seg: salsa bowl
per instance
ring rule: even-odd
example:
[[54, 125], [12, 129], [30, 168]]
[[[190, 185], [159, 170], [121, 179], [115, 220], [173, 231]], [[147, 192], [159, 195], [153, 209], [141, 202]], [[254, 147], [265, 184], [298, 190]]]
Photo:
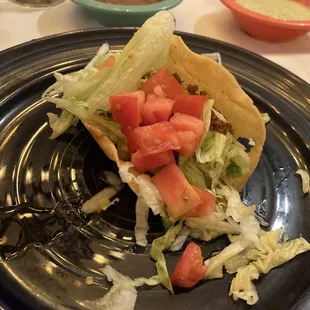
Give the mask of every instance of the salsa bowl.
[[245, 8], [237, 3], [235, 0], [220, 0], [226, 7], [230, 9], [234, 17], [244, 31], [251, 36], [257, 39], [269, 42], [279, 43], [286, 42], [290, 41], [310, 31], [310, 20], [285, 20], [274, 18], [261, 14], [255, 12]]
[[163, 0], [153, 4], [139, 5], [121, 5], [106, 3], [95, 0], [71, 0], [75, 3], [79, 5], [88, 12], [89, 15], [91, 16], [103, 25], [108, 26], [141, 26], [148, 18], [152, 16], [159, 11], [163, 10], [167, 10], [177, 6], [183, 1], [181, 0]]

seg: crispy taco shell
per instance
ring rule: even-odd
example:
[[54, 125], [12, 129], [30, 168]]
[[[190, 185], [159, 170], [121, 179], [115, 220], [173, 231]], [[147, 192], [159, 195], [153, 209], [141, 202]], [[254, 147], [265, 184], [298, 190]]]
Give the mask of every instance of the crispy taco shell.
[[186, 84], [198, 85], [200, 91], [205, 91], [215, 102], [214, 108], [222, 114], [232, 125], [235, 137], [252, 138], [256, 145], [251, 148], [249, 155], [250, 159], [249, 172], [232, 181], [233, 186], [238, 190], [242, 189], [244, 185], [255, 169], [259, 161], [262, 151], [266, 135], [265, 125], [259, 111], [253, 104], [252, 100], [242, 89], [233, 75], [225, 68], [217, 62], [206, 57], [195, 53], [190, 50], [179, 36], [172, 36], [170, 43], [169, 56], [166, 65], [167, 69], [173, 73], [177, 73]]

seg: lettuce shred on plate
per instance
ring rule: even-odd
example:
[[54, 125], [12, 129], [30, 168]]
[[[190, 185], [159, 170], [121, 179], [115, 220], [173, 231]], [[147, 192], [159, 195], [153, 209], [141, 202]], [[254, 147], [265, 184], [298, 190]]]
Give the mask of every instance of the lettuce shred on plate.
[[[137, 299], [137, 287], [145, 284], [151, 286], [161, 284], [173, 294], [173, 289], [165, 258], [164, 251], [180, 251], [189, 238], [207, 241], [226, 234], [230, 242], [228, 246], [205, 260], [203, 268], [207, 267], [205, 279], [222, 278], [225, 271], [235, 275], [230, 286], [229, 294], [234, 300], [243, 299], [251, 306], [259, 300], [254, 284], [261, 274], [266, 274], [272, 269], [283, 264], [296, 256], [310, 249], [310, 245], [303, 237], [280, 243], [281, 230], [264, 232], [261, 228], [262, 221], [257, 217], [255, 205], [247, 206], [241, 201], [239, 193], [233, 186], [233, 180], [249, 172], [249, 148], [255, 146], [253, 139], [245, 138], [247, 145], [233, 136], [229, 123], [221, 113], [214, 109], [215, 101], [211, 98], [204, 106], [201, 119], [204, 127], [204, 131], [193, 156], [189, 157], [179, 155], [177, 162], [179, 168], [189, 183], [215, 198], [216, 204], [212, 213], [201, 216], [182, 216], [177, 223], [168, 214], [164, 200], [159, 190], [153, 183], [150, 175], [135, 173], [135, 167], [131, 162], [124, 160], [119, 168], [119, 177], [110, 172], [106, 172], [108, 186], [85, 203], [82, 208], [85, 213], [99, 212], [113, 206], [118, 200], [117, 195], [122, 189], [122, 183], [135, 183], [137, 192], [135, 237], [138, 245], [147, 246], [148, 217], [150, 209], [156, 215], [160, 215], [166, 229], [165, 234], [153, 241], [150, 251], [150, 256], [155, 262], [157, 275], [149, 279], [143, 278], [131, 279], [121, 274], [109, 265], [105, 266], [101, 271], [113, 285], [109, 292], [102, 299], [83, 301], [85, 306], [91, 308], [133, 310]], [[147, 79], [154, 72], [162, 67], [168, 54], [169, 41], [175, 28], [175, 21], [170, 13], [163, 11], [151, 18], [139, 29], [121, 53], [110, 53], [108, 43], [103, 44], [96, 55], [83, 70], [67, 74], [55, 73], [56, 82], [44, 92], [43, 98], [52, 103], [62, 110], [59, 116], [48, 112], [49, 123], [53, 132], [50, 138], [54, 140], [79, 120], [97, 128], [113, 142], [124, 159], [128, 158], [127, 142], [120, 125], [112, 120], [108, 96], [138, 90], [142, 79]], [[308, 193], [310, 189], [309, 174], [305, 171], [300, 169], [295, 173], [301, 176], [303, 192]], [[115, 65], [98, 70], [113, 54]], [[221, 56], [217, 53], [203, 54], [221, 64]], [[217, 130], [211, 123], [215, 118], [226, 130]], [[271, 117], [266, 113], [261, 114], [265, 123], [269, 122]]]
[[309, 174], [306, 170], [300, 169], [299, 168], [296, 172], [297, 175], [300, 175], [302, 182], [302, 189], [305, 194], [310, 192], [310, 179]]
[[263, 119], [265, 124], [269, 123], [271, 120], [271, 119], [268, 113], [261, 113], [261, 115]]

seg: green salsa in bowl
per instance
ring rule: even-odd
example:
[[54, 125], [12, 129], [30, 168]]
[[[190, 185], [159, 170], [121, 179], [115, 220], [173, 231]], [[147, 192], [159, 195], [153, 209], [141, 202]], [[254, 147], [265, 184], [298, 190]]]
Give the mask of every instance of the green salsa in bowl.
[[309, 0], [220, 0], [224, 5], [230, 9], [235, 19], [240, 25], [244, 32], [257, 39], [269, 42], [280, 43], [287, 42], [307, 33], [310, 29], [310, 15]]
[[140, 3], [138, 4], [130, 4], [128, 5], [120, 4], [128, 1], [116, 0], [99, 0], [101, 1], [93, 0], [71, 0], [75, 3], [79, 5], [88, 12], [88, 14], [98, 21], [100, 23], [106, 26], [141, 26], [148, 18], [152, 16], [159, 11], [163, 10], [167, 10], [177, 6], [183, 1], [181, 0], [162, 0], [158, 1], [142, 0], [135, 0], [130, 3]]

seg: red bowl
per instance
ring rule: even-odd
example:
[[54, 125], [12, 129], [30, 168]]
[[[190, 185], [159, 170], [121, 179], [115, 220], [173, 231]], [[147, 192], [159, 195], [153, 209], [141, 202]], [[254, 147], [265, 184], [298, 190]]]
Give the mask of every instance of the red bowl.
[[310, 21], [301, 21], [283, 20], [277, 19], [263, 15], [247, 9], [238, 4], [235, 0], [221, 0], [222, 3], [231, 10], [235, 18], [245, 32], [251, 36], [258, 39], [269, 42], [274, 42], [278, 43], [283, 42], [287, 42], [302, 35], [307, 33], [310, 29]]

